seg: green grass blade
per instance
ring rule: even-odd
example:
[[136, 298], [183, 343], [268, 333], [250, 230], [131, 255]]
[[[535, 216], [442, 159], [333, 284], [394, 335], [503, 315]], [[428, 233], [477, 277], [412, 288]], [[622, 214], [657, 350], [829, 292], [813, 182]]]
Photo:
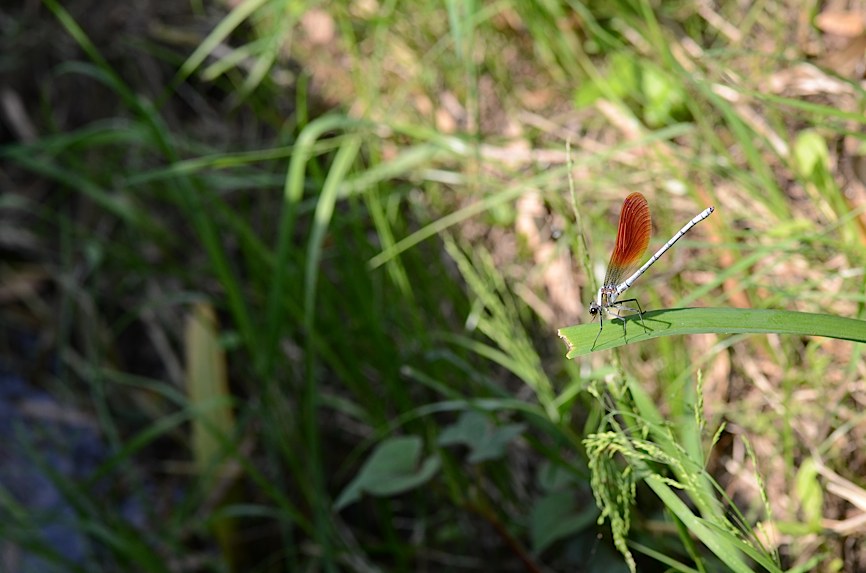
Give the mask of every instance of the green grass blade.
[[630, 343], [666, 336], [702, 333], [732, 334], [737, 333], [773, 333], [806, 336], [820, 336], [866, 343], [866, 321], [829, 315], [779, 310], [721, 308], [687, 308], [652, 311], [643, 314], [644, 331], [638, 316], [628, 317], [625, 337], [620, 319], [609, 320], [593, 346], [599, 328], [597, 324], [576, 325], [559, 329], [558, 333], [568, 347], [567, 358], [573, 358], [597, 350], [606, 350]]
[[633, 549], [650, 557], [664, 564], [672, 571], [678, 571], [684, 573], [700, 573], [698, 569], [689, 567], [664, 553], [655, 550], [651, 547], [637, 542], [630, 541], [629, 546]]
[[[317, 203], [307, 253], [305, 276], [304, 313], [305, 332], [311, 336], [314, 331], [316, 315], [316, 286], [320, 270], [325, 234], [329, 227], [337, 200], [338, 190], [355, 161], [363, 141], [362, 136], [355, 134], [346, 138], [336, 156], [326, 179]], [[315, 490], [314, 521], [317, 539], [323, 546], [324, 570], [330, 570], [332, 555], [329, 521], [329, 512], [323, 463], [320, 453], [322, 440], [319, 434], [319, 404], [317, 376], [315, 372], [315, 356], [314, 345], [311, 341], [306, 355], [307, 383], [302, 405], [307, 445], [309, 476]]]
[[244, 23], [257, 10], [267, 3], [267, 0], [249, 0], [237, 3], [229, 15], [223, 18], [220, 22], [200, 44], [181, 66], [171, 85], [178, 86], [190, 76], [221, 43], [225, 42], [229, 35]]
[[328, 131], [347, 130], [359, 125], [358, 121], [339, 115], [326, 115], [310, 123], [299, 136], [294, 148], [294, 152], [288, 168], [283, 191], [284, 202], [283, 211], [280, 217], [279, 232], [275, 251], [276, 255], [267, 306], [267, 326], [258, 366], [261, 372], [270, 373], [277, 357], [277, 344], [285, 315], [284, 298], [290, 274], [290, 259], [297, 248], [293, 239], [293, 235], [298, 206], [303, 197], [307, 165], [315, 150], [317, 140]]
[[749, 573], [753, 570], [746, 564], [740, 551], [744, 548], [744, 544], [738, 540], [730, 538], [707, 523], [693, 512], [672, 487], [661, 478], [655, 475], [649, 475], [646, 480], [647, 485], [662, 499], [665, 504], [706, 547], [710, 549], [731, 571], [742, 573]]
[[361, 135], [352, 135], [346, 139], [336, 156], [331, 170], [326, 180], [317, 204], [308, 249], [305, 276], [305, 295], [304, 299], [305, 325], [307, 332], [312, 332], [315, 310], [315, 304], [316, 286], [322, 254], [325, 234], [328, 229], [335, 207], [340, 186], [357, 157], [362, 141]]

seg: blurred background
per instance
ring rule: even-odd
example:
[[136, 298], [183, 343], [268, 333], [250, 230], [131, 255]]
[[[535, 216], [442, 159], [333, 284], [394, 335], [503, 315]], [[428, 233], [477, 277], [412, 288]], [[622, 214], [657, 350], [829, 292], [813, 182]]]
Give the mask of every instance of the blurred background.
[[669, 337], [568, 360], [557, 329], [590, 320], [586, 312], [613, 248], [619, 207], [631, 191], [646, 194], [654, 214], [653, 250], [707, 205], [717, 209], [630, 290], [645, 309], [693, 306], [786, 309], [862, 318], [866, 291], [866, 115], [866, 6], [861, 2], [559, 1], [226, 0], [222, 2], [25, 0], [0, 6], [0, 569], [7, 572], [191, 571], [863, 571], [866, 567], [866, 369], [862, 345], [838, 340], [780, 335], [700, 335]]

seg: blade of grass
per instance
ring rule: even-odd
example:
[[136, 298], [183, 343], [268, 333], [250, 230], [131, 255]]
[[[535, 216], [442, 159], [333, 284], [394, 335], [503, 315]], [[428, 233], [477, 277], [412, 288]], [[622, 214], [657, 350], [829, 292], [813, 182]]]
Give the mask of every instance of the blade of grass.
[[331, 115], [321, 117], [310, 123], [301, 133], [297, 140], [287, 174], [283, 191], [284, 198], [283, 211], [280, 222], [271, 288], [269, 293], [266, 313], [267, 319], [265, 339], [258, 356], [259, 360], [258, 369], [266, 378], [273, 368], [281, 326], [286, 316], [284, 300], [290, 259], [295, 249], [293, 238], [294, 225], [298, 207], [303, 195], [306, 167], [318, 139], [325, 133], [336, 130], [350, 129], [359, 125], [358, 121], [338, 115]]
[[[634, 412], [639, 422], [645, 424], [652, 437], [652, 442], [665, 453], [672, 462], [668, 464], [670, 470], [686, 492], [691, 502], [697, 509], [702, 519], [719, 527], [730, 528], [729, 523], [736, 519], [737, 511], [729, 506], [724, 506], [717, 501], [716, 493], [725, 493], [721, 489], [704, 470], [706, 462], [700, 443], [701, 431], [697, 426], [695, 418], [688, 416], [671, 423], [666, 423], [665, 418], [643, 384], [633, 378], [627, 378], [627, 384], [632, 401], [632, 405], [620, 400], [618, 404], [623, 409], [634, 407]], [[697, 556], [697, 551], [690, 547], [690, 529], [680, 534], [692, 554]], [[738, 532], [749, 532], [749, 527], [745, 521], [741, 521]]]
[[269, 0], [247, 0], [236, 4], [234, 9], [229, 13], [199, 45], [195, 50], [180, 67], [174, 79], [169, 83], [164, 97], [168, 97], [172, 91], [192, 74], [202, 63], [228, 36], [261, 7], [267, 4]]
[[746, 564], [742, 557], [743, 546], [745, 543], [735, 538], [733, 539], [708, 524], [705, 520], [694, 514], [685, 502], [681, 499], [676, 491], [662, 478], [652, 473], [646, 478], [646, 482], [666, 505], [687, 527], [690, 532], [694, 535], [728, 566], [730, 570], [739, 573], [752, 573], [753, 569]]
[[76, 191], [89, 198], [96, 204], [126, 223], [134, 227], [140, 226], [143, 222], [136, 206], [125, 197], [110, 193], [103, 189], [87, 177], [61, 166], [28, 146], [9, 149], [5, 150], [2, 155], [34, 173], [56, 181]]
[[700, 570], [689, 567], [665, 554], [650, 547], [634, 541], [629, 541], [629, 546], [637, 551], [655, 559], [660, 562], [668, 566], [670, 570], [677, 571], [684, 573], [700, 573]]
[[623, 335], [622, 324], [619, 319], [608, 321], [607, 328], [603, 329], [597, 343], [593, 346], [599, 327], [594, 324], [576, 325], [559, 329], [558, 334], [565, 342], [568, 348], [567, 358], [573, 358], [594, 351], [615, 348], [631, 342], [637, 342], [665, 336], [702, 333], [732, 334], [737, 333], [771, 333], [806, 336], [820, 336], [866, 343], [866, 321], [829, 315], [779, 310], [719, 308], [672, 309], [646, 312], [643, 317], [647, 330], [642, 329], [638, 316], [626, 318], [629, 323], [627, 337]]
[[[324, 184], [316, 209], [307, 252], [305, 277], [304, 312], [305, 332], [309, 335], [315, 330], [316, 288], [325, 233], [330, 224], [340, 187], [356, 158], [362, 142], [362, 135], [354, 134], [346, 139], [335, 158]], [[321, 456], [318, 410], [319, 403], [314, 344], [309, 342], [306, 354], [306, 377], [307, 381], [302, 404], [302, 415], [305, 421], [306, 443], [311, 482], [316, 493], [313, 503], [317, 540], [323, 547], [323, 566], [326, 571], [337, 570], [333, 560], [332, 537], [328, 519], [330, 506], [327, 495]]]

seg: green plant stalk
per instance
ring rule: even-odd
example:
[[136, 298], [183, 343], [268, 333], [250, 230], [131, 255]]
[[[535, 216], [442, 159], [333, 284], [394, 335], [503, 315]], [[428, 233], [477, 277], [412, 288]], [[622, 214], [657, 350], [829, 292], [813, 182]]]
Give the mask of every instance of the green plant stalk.
[[[745, 560], [746, 555], [769, 571], [781, 571], [771, 555], [753, 546], [747, 536], [748, 526], [733, 524], [715, 494], [714, 483], [704, 470], [703, 456], [695, 459], [675, 439], [671, 425], [666, 422], [637, 379], [627, 379], [626, 386], [609, 386], [607, 396], [615, 402], [615, 415], [610, 415], [595, 434], [590, 435], [585, 441], [593, 470], [593, 484], [599, 506], [611, 522], [618, 548], [622, 551], [630, 568], [635, 571], [635, 562], [627, 549], [625, 536], [629, 529], [628, 508], [625, 504], [633, 503], [635, 493], [634, 484], [640, 481], [648, 485], [685, 528], [680, 530], [680, 535], [694, 536], [733, 571], [751, 571]], [[700, 570], [704, 570], [701, 556], [694, 551], [690, 551]], [[668, 469], [670, 477], [658, 472], [657, 463]], [[611, 472], [622, 472], [622, 481], [617, 481]], [[627, 465], [623, 468], [615, 459], [622, 457]], [[682, 500], [684, 493], [695, 509]], [[692, 541], [690, 537], [682, 541], [688, 547]]]
[[[697, 519], [714, 524], [714, 528], [723, 527], [734, 537], [733, 541], [708, 532], [712, 543], [698, 536], [714, 553], [729, 555], [736, 560], [742, 548], [736, 547], [744, 542], [739, 536], [739, 532], [730, 522], [722, 506], [717, 500], [714, 482], [704, 470], [707, 461], [698, 447], [689, 448], [689, 439], [700, 440], [700, 429], [686, 421], [668, 425], [652, 398], [637, 380], [629, 377], [627, 384], [630, 401], [620, 398], [616, 404], [626, 412], [623, 416], [634, 416], [647, 424], [651, 443], [667, 455], [671, 461], [667, 465], [677, 481], [684, 488], [700, 515], [684, 515], [675, 507], [670, 506], [662, 495], [660, 496], [679, 521], [691, 532], [690, 520]], [[659, 487], [653, 487], [658, 495], [660, 488], [670, 486], [662, 481]], [[688, 549], [691, 539], [682, 539]], [[678, 428], [680, 434], [679, 441], [674, 433]]]

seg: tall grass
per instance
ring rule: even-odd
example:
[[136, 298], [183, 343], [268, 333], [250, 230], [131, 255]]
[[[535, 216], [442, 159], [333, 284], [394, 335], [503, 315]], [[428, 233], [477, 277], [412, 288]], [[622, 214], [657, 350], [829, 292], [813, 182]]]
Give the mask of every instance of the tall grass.
[[[766, 314], [752, 313], [754, 337], [681, 334], [568, 360], [555, 332], [578, 319], [571, 296], [587, 304], [614, 237], [614, 210], [630, 189], [650, 195], [658, 238], [667, 236], [700, 207], [714, 203], [718, 212], [633, 287], [645, 308], [693, 305], [803, 311], [859, 318], [864, 306], [863, 210], [846, 196], [827, 143], [857, 137], [861, 91], [855, 82], [832, 79], [849, 90], [845, 108], [766, 89], [768, 77], [794, 69], [804, 55], [784, 50], [786, 5], [766, 2], [746, 13], [710, 13], [704, 4], [474, 3], [325, 3], [315, 8], [262, 0], [240, 2], [189, 50], [172, 46], [172, 62], [155, 60], [163, 85], [146, 87], [120, 72], [64, 6], [45, 0], [59, 30], [82, 51], [54, 70], [103, 85], [116, 116], [77, 127], [44, 123], [37, 140], [4, 145], [0, 157], [19, 176], [57, 188], [58, 200], [22, 206], [40, 220], [40, 240], [62, 248], [38, 261], [56, 288], [43, 301], [63, 311], [47, 323], [61, 367], [51, 385], [65, 403], [98, 419], [109, 452], [90, 478], [80, 483], [50, 471], [88, 545], [86, 564], [71, 564], [52, 552], [41, 529], [57, 516], [30, 516], [0, 487], [1, 536], [63, 568], [220, 571], [561, 570], [780, 571], [791, 566], [856, 570], [841, 540], [825, 529], [856, 497], [824, 486], [840, 474], [859, 487], [863, 459], [851, 449], [866, 426], [856, 407], [864, 376], [860, 344], [787, 334], [824, 331], [758, 324]], [[145, 516], [133, 525], [121, 510], [125, 499], [139, 500]], [[217, 128], [244, 135], [216, 142], [201, 133]], [[571, 260], [595, 262], [561, 276], [556, 266]], [[316, 25], [333, 35], [316, 44]]]

